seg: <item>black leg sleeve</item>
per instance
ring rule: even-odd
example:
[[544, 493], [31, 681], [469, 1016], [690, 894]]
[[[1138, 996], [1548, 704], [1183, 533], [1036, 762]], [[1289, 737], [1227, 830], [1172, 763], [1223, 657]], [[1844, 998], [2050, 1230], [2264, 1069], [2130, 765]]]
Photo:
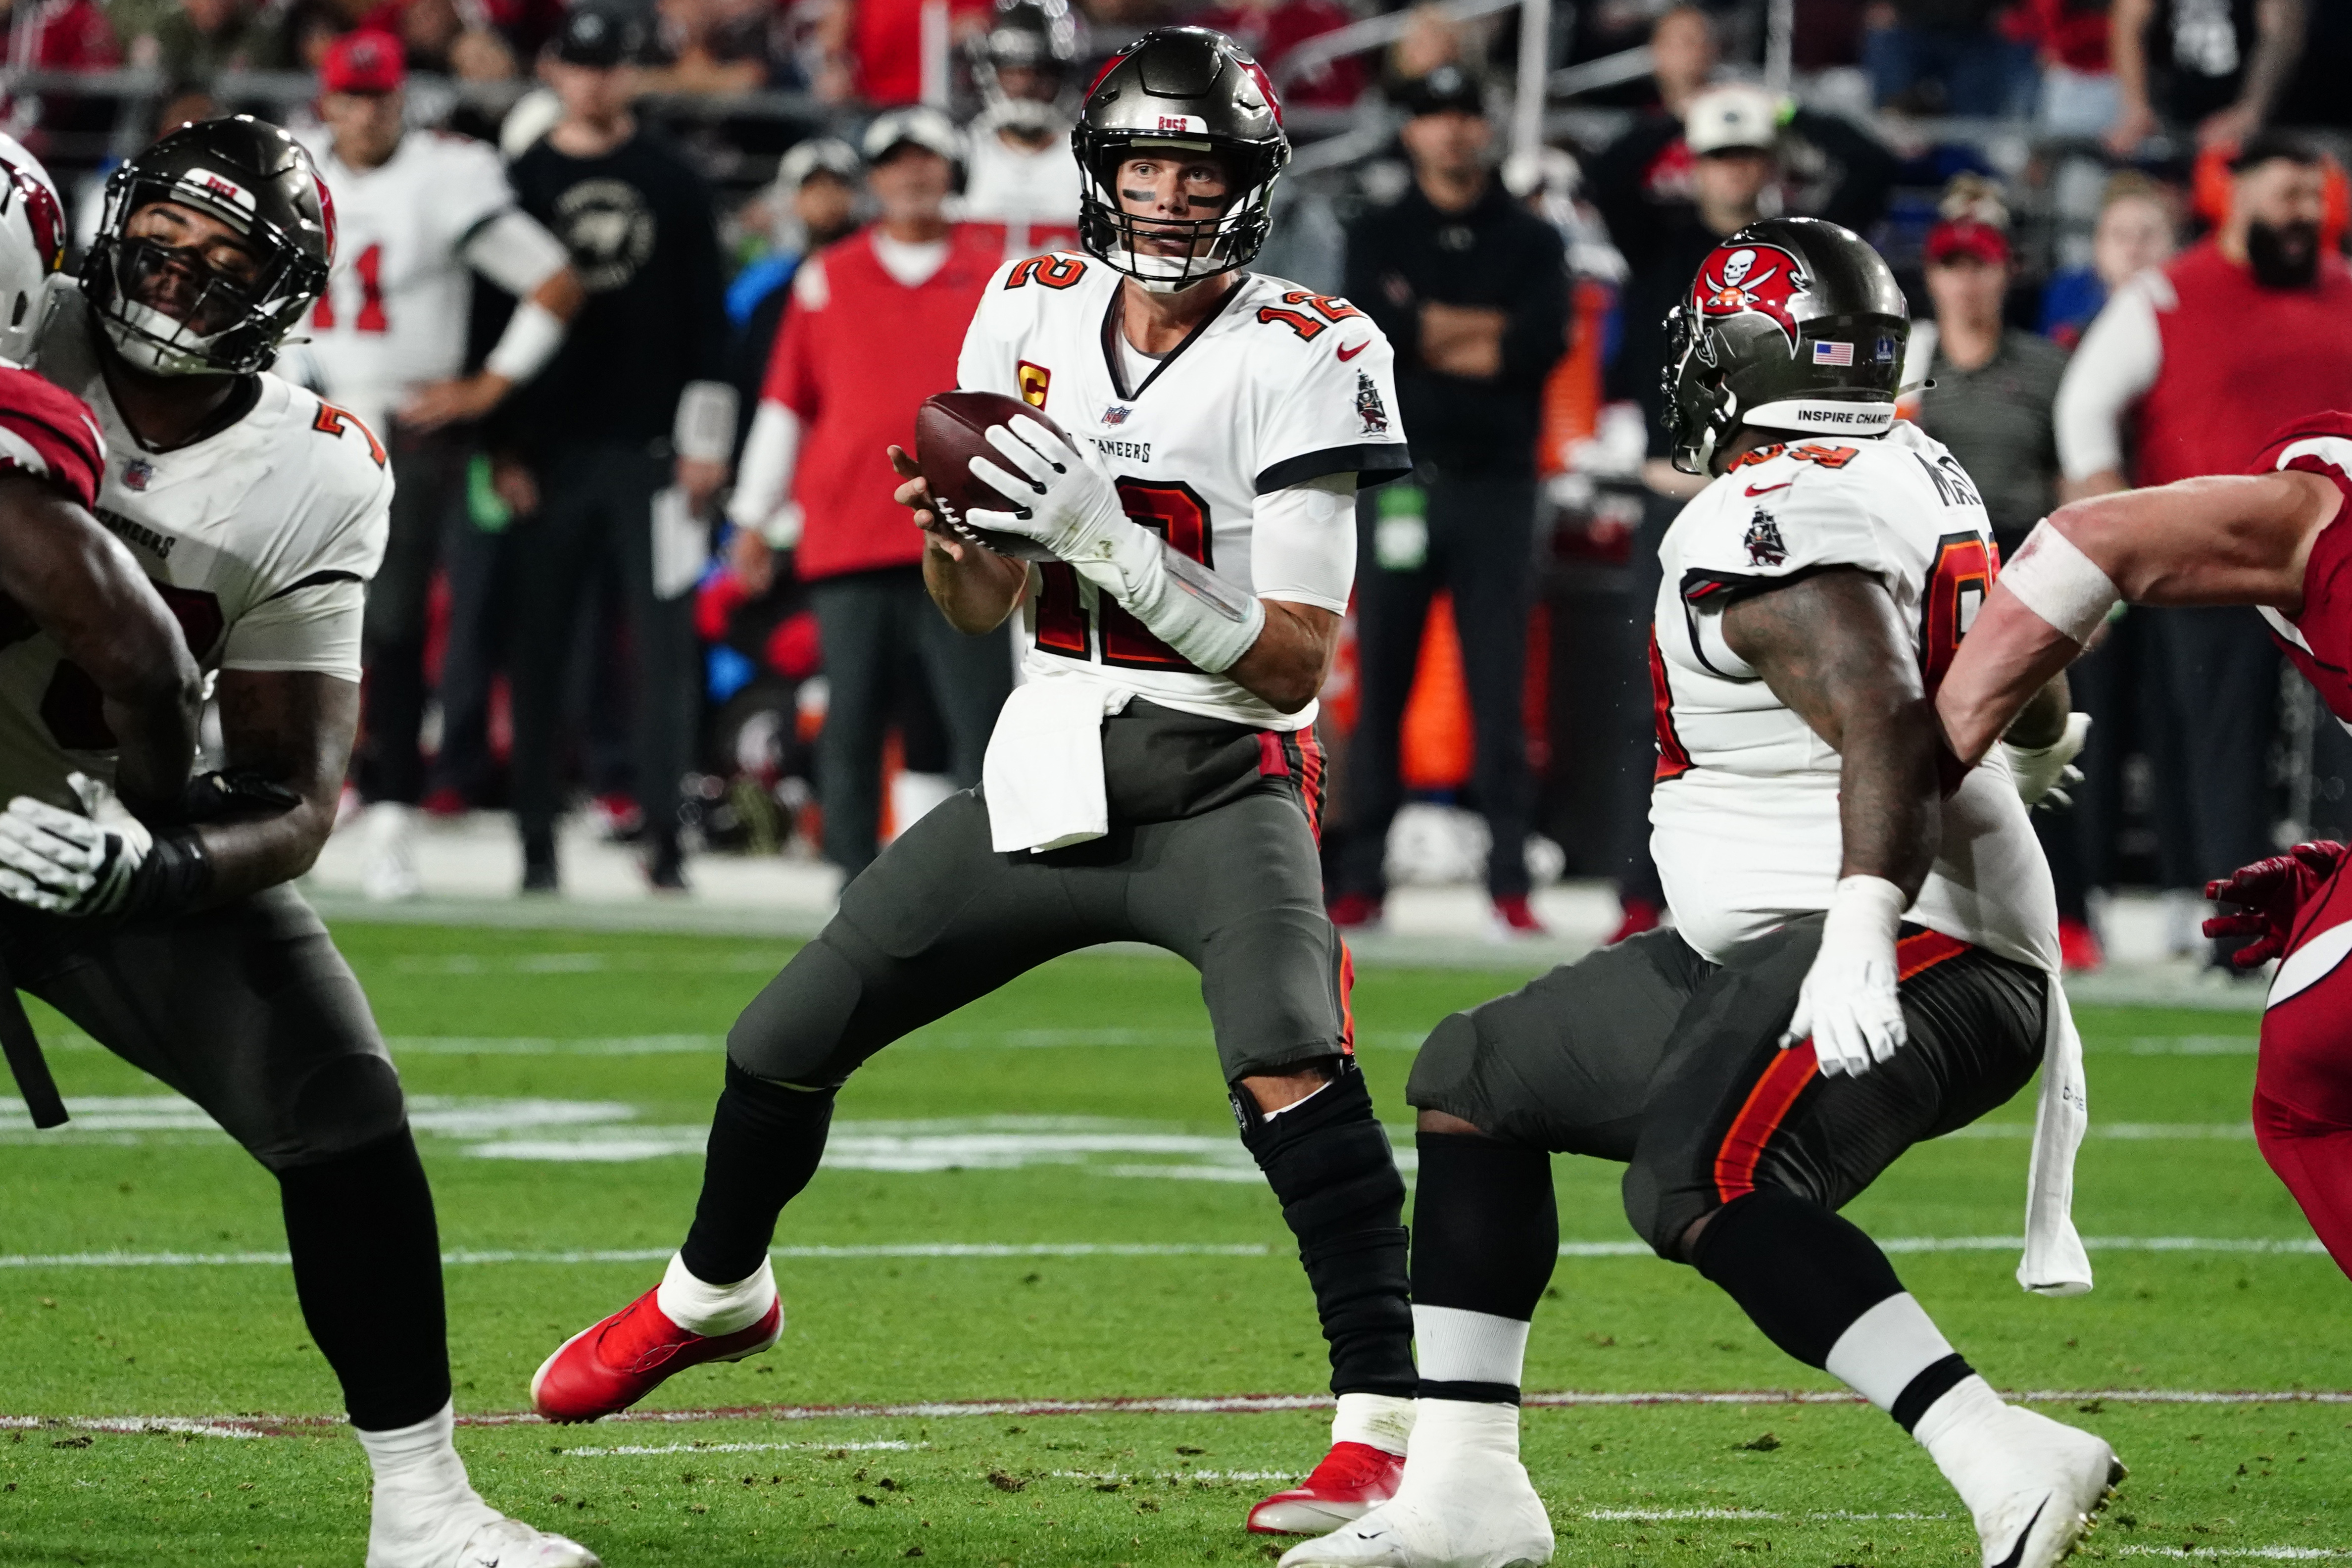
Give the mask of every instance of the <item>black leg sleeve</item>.
[[1418, 1384], [1410, 1352], [1412, 1323], [1407, 1276], [1407, 1233], [1402, 1223], [1404, 1188], [1360, 1072], [1351, 1059], [1342, 1058], [1334, 1081], [1307, 1100], [1267, 1120], [1244, 1088], [1235, 1086], [1233, 1101], [1244, 1143], [1264, 1171], [1298, 1243], [1332, 1359], [1332, 1391], [1412, 1396]]
[[1774, 1344], [1805, 1364], [1822, 1369], [1836, 1342], [1864, 1312], [1904, 1289], [1883, 1252], [1861, 1229], [1823, 1205], [1778, 1187], [1761, 1187], [1716, 1210], [1697, 1240], [1690, 1260], [1702, 1275], [1727, 1291]]
[[410, 1131], [404, 1123], [396, 1132], [345, 1154], [277, 1171], [298, 1296], [310, 1333], [341, 1382], [352, 1426], [366, 1432], [403, 1427], [427, 1419], [451, 1399], [451, 1386], [437, 1233], [431, 1194]]
[[723, 1285], [744, 1279], [758, 1270], [767, 1253], [780, 1212], [813, 1178], [824, 1149], [835, 1097], [835, 1089], [803, 1089], [785, 1087], [749, 1074], [730, 1060], [726, 1066], [726, 1086], [718, 1102], [707, 1150], [705, 1180], [682, 1257], [688, 1269], [704, 1282]]
[[[1411, 1273], [1413, 1302], [1420, 1307], [1447, 1308], [1528, 1322], [1558, 1262], [1559, 1227], [1549, 1155], [1544, 1151], [1475, 1135], [1424, 1132], [1416, 1135], [1419, 1153]], [[1496, 1384], [1423, 1380], [1418, 1388], [1421, 1397], [1516, 1404], [1519, 1390]]]

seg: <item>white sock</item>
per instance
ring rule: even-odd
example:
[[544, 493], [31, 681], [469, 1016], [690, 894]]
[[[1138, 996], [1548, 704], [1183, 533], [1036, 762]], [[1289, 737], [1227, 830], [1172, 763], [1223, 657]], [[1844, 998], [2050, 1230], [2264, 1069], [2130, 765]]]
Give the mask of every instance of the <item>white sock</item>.
[[1412, 1398], [1362, 1393], [1340, 1394], [1332, 1425], [1332, 1443], [1352, 1442], [1367, 1445], [1396, 1457], [1404, 1456], [1415, 1421], [1416, 1401]]
[[707, 1337], [722, 1336], [753, 1325], [764, 1315], [777, 1296], [771, 1262], [764, 1258], [754, 1274], [734, 1284], [716, 1285], [700, 1280], [688, 1270], [680, 1255], [674, 1255], [657, 1291], [656, 1303], [664, 1317], [688, 1331]]
[[[1418, 1404], [1412, 1436], [1413, 1455], [1424, 1474], [1431, 1473], [1427, 1459], [1456, 1456], [1507, 1459], [1517, 1464], [1519, 1451], [1519, 1411], [1517, 1405], [1442, 1399], [1421, 1399]], [[1408, 1478], [1414, 1473], [1409, 1465]]]
[[367, 1561], [370, 1568], [404, 1568], [411, 1563], [435, 1563], [454, 1558], [475, 1531], [502, 1517], [474, 1492], [453, 1443], [454, 1406], [446, 1404], [435, 1415], [408, 1427], [378, 1431], [354, 1430], [368, 1458], [374, 1479]]
[[1963, 1480], [1975, 1457], [1976, 1444], [1985, 1423], [2008, 1408], [1980, 1375], [1970, 1374], [1944, 1394], [1929, 1408], [1916, 1426], [1913, 1436], [1929, 1452], [1942, 1472], [1967, 1494]]
[[1487, 1384], [1517, 1388], [1520, 1385], [1530, 1324], [1527, 1321], [1465, 1310], [1414, 1305], [1413, 1311], [1416, 1359], [1421, 1377], [1426, 1382]]
[[1838, 1338], [1826, 1358], [1826, 1369], [1883, 1411], [1892, 1412], [1904, 1391], [1920, 1373], [1954, 1353], [1953, 1348], [1909, 1292], [1898, 1292], [1868, 1310]]

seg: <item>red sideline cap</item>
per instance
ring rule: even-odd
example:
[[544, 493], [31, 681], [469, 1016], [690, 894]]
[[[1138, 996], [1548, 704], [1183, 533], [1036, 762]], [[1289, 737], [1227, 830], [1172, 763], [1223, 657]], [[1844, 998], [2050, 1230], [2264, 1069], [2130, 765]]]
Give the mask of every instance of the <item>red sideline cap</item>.
[[320, 65], [320, 90], [340, 93], [383, 94], [399, 89], [404, 82], [404, 49], [400, 41], [387, 32], [362, 29], [338, 37], [329, 47]]
[[1924, 250], [1929, 262], [1940, 263], [1964, 255], [1990, 266], [2006, 266], [2011, 258], [2008, 238], [2000, 228], [1969, 218], [1941, 221], [1929, 231]]

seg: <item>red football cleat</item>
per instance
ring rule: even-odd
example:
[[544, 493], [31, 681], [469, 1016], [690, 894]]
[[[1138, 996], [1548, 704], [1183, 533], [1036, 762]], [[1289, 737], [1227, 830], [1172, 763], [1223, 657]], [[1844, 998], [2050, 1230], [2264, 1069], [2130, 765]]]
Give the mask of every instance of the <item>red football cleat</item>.
[[754, 1325], [716, 1338], [698, 1335], [671, 1322], [657, 1307], [657, 1288], [564, 1342], [535, 1373], [530, 1388], [533, 1408], [551, 1422], [587, 1422], [629, 1407], [677, 1371], [710, 1361], [739, 1361], [770, 1348], [780, 1336], [783, 1318], [779, 1299]]
[[2066, 973], [2089, 973], [2097, 971], [2104, 965], [2104, 951], [2096, 933], [2086, 921], [2072, 918], [2062, 918], [2059, 923], [2059, 935], [2063, 966]]
[[1612, 945], [1659, 927], [1664, 912], [1656, 904], [1641, 898], [1622, 898], [1621, 902], [1621, 923], [1602, 945]]
[[465, 816], [472, 809], [471, 804], [462, 791], [454, 786], [441, 785], [426, 793], [419, 804], [425, 814], [436, 818], [453, 818]]
[[1382, 899], [1361, 893], [1346, 893], [1327, 900], [1327, 912], [1333, 924], [1342, 929], [1359, 929], [1377, 924], [1382, 918]]
[[1496, 896], [1492, 901], [1492, 928], [1495, 934], [1503, 938], [1540, 937], [1549, 933], [1533, 910], [1528, 898], [1525, 895]]
[[1276, 1493], [1255, 1506], [1246, 1519], [1251, 1532], [1283, 1534], [1320, 1534], [1332, 1531], [1394, 1497], [1402, 1477], [1405, 1458], [1363, 1443], [1345, 1441], [1335, 1444], [1324, 1459], [1299, 1487]]

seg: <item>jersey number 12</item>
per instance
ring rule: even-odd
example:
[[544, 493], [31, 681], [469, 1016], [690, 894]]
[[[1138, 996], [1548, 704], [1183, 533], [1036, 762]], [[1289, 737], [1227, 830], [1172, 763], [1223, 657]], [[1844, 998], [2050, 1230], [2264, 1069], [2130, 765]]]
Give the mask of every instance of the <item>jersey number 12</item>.
[[[1213, 570], [1209, 507], [1184, 483], [1156, 483], [1124, 478], [1115, 480], [1127, 516], [1161, 537], [1176, 551]], [[1043, 584], [1037, 605], [1036, 637], [1039, 647], [1080, 660], [1090, 658], [1089, 631], [1075, 568], [1055, 561], [1041, 567]], [[1146, 628], [1126, 608], [1107, 600], [1097, 600], [1103, 663], [1122, 668], [1196, 672], [1196, 668]]]

